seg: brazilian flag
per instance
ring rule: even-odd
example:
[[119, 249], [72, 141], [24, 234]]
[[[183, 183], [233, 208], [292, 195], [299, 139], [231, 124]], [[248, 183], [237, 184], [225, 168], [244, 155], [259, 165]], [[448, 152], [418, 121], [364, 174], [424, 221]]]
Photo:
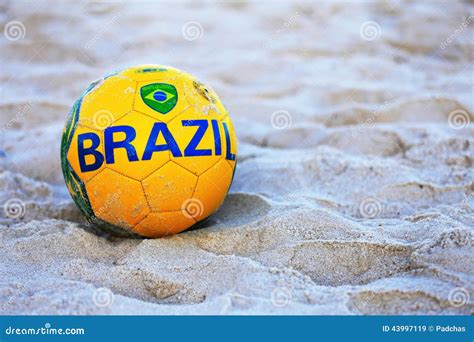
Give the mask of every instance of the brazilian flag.
[[178, 94], [176, 89], [173, 85], [165, 83], [154, 83], [143, 86], [140, 90], [140, 94], [145, 104], [154, 110], [162, 114], [165, 114], [171, 111], [175, 106], [177, 102], [178, 98]]

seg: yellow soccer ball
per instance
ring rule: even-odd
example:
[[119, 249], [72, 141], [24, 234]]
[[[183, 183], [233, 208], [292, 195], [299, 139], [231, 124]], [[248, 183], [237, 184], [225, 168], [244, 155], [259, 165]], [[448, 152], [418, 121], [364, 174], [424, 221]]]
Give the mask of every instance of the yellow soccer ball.
[[232, 123], [225, 108], [215, 92], [191, 75], [171, 67], [156, 65], [141, 65], [108, 75], [90, 85], [75, 103], [69, 113], [61, 144], [61, 158], [63, 174], [71, 196], [90, 222], [101, 229], [124, 236], [160, 237], [178, 233], [203, 220], [216, 211], [223, 202], [232, 181], [236, 165], [237, 141]]

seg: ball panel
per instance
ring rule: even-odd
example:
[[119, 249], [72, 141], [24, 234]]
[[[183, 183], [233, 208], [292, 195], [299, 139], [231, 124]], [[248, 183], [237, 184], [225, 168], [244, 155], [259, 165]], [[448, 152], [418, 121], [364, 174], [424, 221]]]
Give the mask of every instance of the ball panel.
[[194, 107], [199, 111], [208, 114], [212, 114], [220, 119], [227, 115], [227, 111], [219, 97], [212, 88], [204, 84], [195, 77], [186, 73], [182, 73], [177, 80], [179, 83], [181, 88], [185, 90], [187, 95], [186, 99], [190, 105]]
[[120, 74], [130, 78], [138, 82], [149, 81], [161, 81], [174, 78], [182, 72], [180, 70], [172, 67], [154, 64], [147, 64], [134, 67], [128, 68], [120, 72]]
[[102, 220], [95, 215], [91, 206], [85, 185], [75, 173], [73, 169], [69, 168], [64, 174], [67, 187], [74, 201], [85, 217], [91, 227], [99, 231], [105, 231], [115, 235], [133, 238], [137, 238], [141, 236], [134, 233], [127, 229], [120, 228]]
[[177, 164], [173, 162], [169, 162], [163, 166], [142, 181], [143, 187], [152, 211], [164, 212], [180, 210], [184, 201], [192, 196], [198, 177]]
[[161, 213], [151, 213], [144, 219], [134, 227], [133, 231], [136, 233], [146, 237], [155, 238], [173, 235], [181, 232], [196, 223], [195, 220], [184, 212], [180, 210], [180, 211]]
[[74, 201], [89, 222], [95, 217], [87, 192], [86, 188], [83, 181], [79, 178], [72, 168], [68, 165], [65, 170], [63, 169], [64, 178], [69, 192]]
[[70, 110], [67, 116], [67, 120], [63, 132], [61, 143], [61, 153], [62, 165], [65, 166], [67, 154], [70, 147], [75, 128], [79, 119], [79, 114], [82, 97], [76, 101]]
[[132, 110], [133, 101], [137, 83], [131, 79], [120, 75], [115, 75], [103, 80], [87, 93], [83, 98], [81, 106], [81, 111], [79, 123], [83, 126], [98, 130], [102, 130], [108, 127], [121, 117]]
[[[77, 125], [79, 118], [82, 96], [74, 103], [74, 104], [70, 110], [67, 119], [63, 132], [60, 151], [61, 153], [61, 166], [66, 185], [71, 196], [78, 207], [85, 216], [87, 220], [91, 220], [94, 216], [84, 183], [81, 177], [77, 175], [68, 158], [68, 154], [70, 150], [76, 135]], [[88, 90], [93, 88], [94, 84], [89, 86]]]
[[193, 197], [196, 203], [201, 205], [202, 209], [193, 216], [197, 221], [200, 221], [207, 217], [217, 210], [223, 202], [231, 183], [232, 179], [233, 170], [227, 162], [223, 159], [212, 167], [199, 177]]
[[150, 211], [140, 182], [132, 179], [124, 175], [106, 168], [87, 183], [86, 187], [94, 214], [99, 218], [109, 223], [119, 227], [130, 229], [147, 215]]
[[[118, 148], [113, 151], [114, 163], [109, 163], [106, 167], [110, 169], [126, 175], [137, 180], [141, 180], [148, 176], [168, 162], [170, 159], [170, 151], [156, 151], [152, 153], [149, 160], [144, 160], [143, 157], [152, 129], [156, 121], [146, 115], [133, 111], [115, 122], [114, 126], [123, 125], [133, 127], [136, 135], [132, 143], [137, 161], [133, 162], [125, 148]], [[125, 133], [121, 132], [117, 132], [112, 135], [115, 141], [122, 141], [125, 137]], [[158, 145], [165, 144], [166, 142], [162, 134], [159, 134], [155, 144]]]

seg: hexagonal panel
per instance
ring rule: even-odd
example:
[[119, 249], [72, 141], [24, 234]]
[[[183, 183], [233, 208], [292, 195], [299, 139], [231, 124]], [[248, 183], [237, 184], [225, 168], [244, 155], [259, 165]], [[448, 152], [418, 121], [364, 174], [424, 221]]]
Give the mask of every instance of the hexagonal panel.
[[87, 183], [86, 187], [90, 203], [96, 216], [109, 223], [124, 228], [131, 229], [147, 215], [150, 211], [144, 194], [142, 188], [141, 183], [111, 170], [105, 169]]
[[[137, 89], [133, 106], [134, 110], [164, 122], [168, 122], [189, 107], [184, 90], [176, 80], [177, 75], [172, 78], [155, 79], [138, 83]], [[173, 105], [170, 109], [165, 112], [161, 112], [158, 108], [171, 102]], [[149, 87], [156, 87], [156, 89], [145, 95], [148, 91]], [[162, 87], [170, 87], [174, 90], [164, 90], [159, 88]], [[153, 96], [158, 94], [160, 97]], [[154, 103], [157, 107], [153, 106]]]
[[[118, 148], [114, 149], [114, 163], [106, 164], [107, 168], [114, 170], [135, 179], [140, 180], [144, 178], [162, 166], [170, 160], [170, 154], [168, 150], [164, 151], [157, 151], [153, 152], [150, 160], [143, 160], [142, 158], [149, 139], [153, 126], [156, 121], [146, 115], [136, 112], [131, 112], [115, 122], [113, 127], [120, 126], [127, 126], [132, 127], [135, 131], [136, 135], [131, 144], [134, 147], [138, 161], [129, 161], [129, 157], [126, 148]], [[123, 141], [126, 136], [124, 132], [115, 132], [112, 136], [115, 141]], [[167, 143], [161, 133], [158, 138], [155, 144], [160, 145]]]
[[183, 73], [178, 77], [177, 81], [182, 89], [184, 89], [187, 95], [186, 99], [190, 105], [196, 107], [197, 110], [206, 114], [214, 114], [218, 119], [222, 119], [227, 113], [227, 111], [216, 92], [210, 87], [206, 85], [193, 76], [185, 73]]
[[178, 69], [167, 66], [160, 65], [154, 64], [147, 64], [134, 67], [128, 68], [119, 73], [134, 80], [138, 82], [157, 80], [163, 80], [172, 79], [182, 72]]
[[[68, 150], [67, 159], [69, 163], [76, 173], [84, 182], [86, 182], [97, 174], [104, 169], [104, 164], [103, 161], [98, 169], [88, 171], [87, 170], [81, 171], [79, 156], [78, 136], [83, 134], [92, 133], [98, 136], [99, 140], [99, 144], [95, 150], [103, 156], [104, 152], [102, 132], [78, 125], [77, 125], [73, 135], [71, 143]], [[97, 162], [93, 152], [89, 151], [84, 157], [84, 161], [87, 166], [91, 166]], [[92, 148], [93, 140], [89, 138], [83, 140], [83, 146], [85, 149]]]
[[[225, 137], [223, 145], [224, 155], [224, 157], [232, 168], [232, 170], [235, 166], [238, 150], [238, 143], [236, 133], [232, 122], [229, 116], [226, 116], [221, 122], [227, 126], [228, 135], [228, 139], [227, 137]], [[235, 160], [230, 160], [227, 155], [227, 151], [234, 155]], [[227, 147], [229, 146], [229, 150]], [[229, 145], [228, 142], [227, 141], [229, 141]]]
[[193, 217], [198, 221], [204, 219], [218, 209], [218, 208], [223, 202], [231, 183], [233, 170], [224, 158], [214, 166], [201, 175], [199, 177], [193, 197], [198, 204], [200, 202], [201, 209], [199, 213]]
[[133, 228], [133, 231], [144, 236], [154, 238], [177, 234], [193, 225], [196, 222], [188, 215], [181, 211], [173, 211], [175, 212], [157, 213], [150, 213], [149, 215]]
[[132, 105], [135, 93], [137, 82], [125, 76], [119, 74], [107, 78], [97, 85], [83, 98], [81, 103], [79, 123], [84, 126], [98, 130], [102, 130], [108, 127], [121, 117], [132, 110]]
[[[177, 157], [171, 156], [171, 160], [175, 162], [197, 175], [201, 174], [214, 165], [225, 156], [225, 138], [222, 124], [217, 120], [215, 114], [205, 114], [190, 106], [190, 108], [170, 122], [168, 126], [174, 137], [182, 153], [182, 157]], [[196, 138], [197, 147], [191, 147], [191, 141]], [[200, 137], [200, 131], [204, 132]], [[207, 154], [205, 155], [193, 155], [195, 154]], [[213, 124], [212, 120], [216, 121]]]
[[194, 190], [198, 177], [183, 168], [174, 162], [169, 162], [146, 178], [142, 180], [142, 185], [148, 200], [148, 202], [152, 211], [163, 212], [180, 210], [184, 201], [189, 198], [190, 198]]

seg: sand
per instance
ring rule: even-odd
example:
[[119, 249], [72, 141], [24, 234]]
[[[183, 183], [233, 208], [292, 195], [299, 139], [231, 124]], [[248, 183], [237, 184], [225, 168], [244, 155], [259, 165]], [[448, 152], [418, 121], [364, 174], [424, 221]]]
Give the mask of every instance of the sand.
[[[21, 1], [1, 2], [0, 19], [5, 31], [1, 38], [0, 159], [0, 314], [474, 314], [474, 276], [473, 229], [474, 225], [473, 42], [473, 2], [440, 1], [426, 2], [300, 2], [154, 3], [29, 2]], [[218, 92], [231, 113], [239, 140], [238, 166], [233, 186], [222, 208], [201, 227], [169, 238], [150, 240], [125, 239], [93, 233], [68, 195], [60, 170], [59, 155], [60, 138], [68, 108], [91, 81], [113, 70], [144, 63], [170, 64], [199, 76]]]

